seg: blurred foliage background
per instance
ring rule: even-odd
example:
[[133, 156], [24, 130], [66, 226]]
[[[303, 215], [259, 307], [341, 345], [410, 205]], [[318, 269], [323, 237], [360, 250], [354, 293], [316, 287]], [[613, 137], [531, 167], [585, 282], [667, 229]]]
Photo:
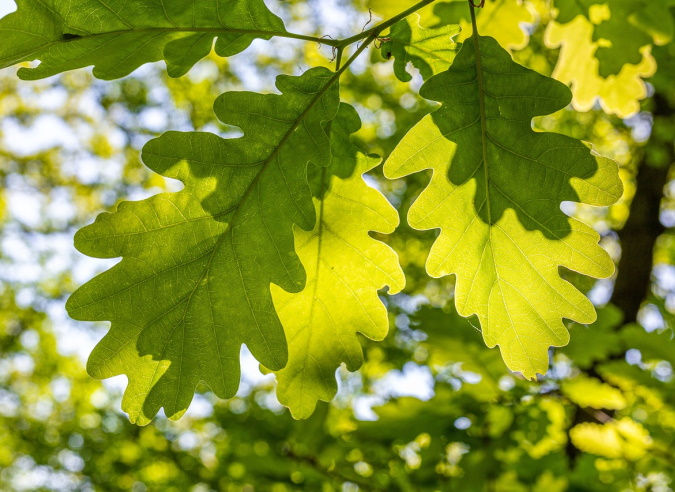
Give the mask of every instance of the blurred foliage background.
[[[228, 60], [209, 56], [181, 79], [168, 79], [162, 66], [145, 66], [123, 80], [102, 83], [83, 70], [37, 82], [20, 82], [11, 68], [0, 74], [0, 490], [265, 491], [649, 491], [672, 491], [675, 462], [675, 343], [673, 336], [675, 293], [675, 181], [670, 170], [675, 157], [675, 68], [669, 42], [656, 36], [615, 74], [596, 72], [568, 80], [570, 62], [587, 71], [587, 59], [569, 55], [582, 44], [583, 16], [555, 21], [559, 11], [548, 0], [489, 0], [478, 25], [510, 49], [519, 63], [574, 85], [576, 111], [572, 108], [535, 120], [535, 127], [582, 138], [619, 163], [626, 190], [622, 201], [607, 210], [564, 203], [564, 211], [594, 225], [619, 268], [611, 280], [596, 281], [564, 272], [598, 306], [599, 320], [591, 326], [573, 325], [571, 345], [552, 351], [550, 372], [539, 381], [529, 383], [506, 369], [497, 350], [487, 349], [473, 323], [454, 313], [452, 279], [429, 279], [423, 265], [435, 232], [412, 231], [405, 223], [406, 211], [429, 179], [422, 172], [403, 181], [385, 181], [378, 167], [369, 179], [399, 208], [403, 223], [393, 236], [380, 238], [395, 247], [406, 273], [407, 287], [401, 295], [386, 297], [392, 328], [384, 343], [363, 342], [367, 362], [357, 374], [339, 370], [340, 390], [334, 402], [321, 405], [309, 420], [295, 422], [275, 398], [273, 376], [263, 376], [244, 349], [244, 379], [238, 397], [222, 402], [202, 388], [185, 417], [176, 423], [160, 417], [144, 428], [131, 425], [119, 408], [125, 378], [96, 382], [85, 371], [86, 356], [108, 327], [68, 320], [64, 301], [76, 287], [109, 264], [84, 258], [71, 247], [74, 232], [123, 199], [140, 199], [177, 185], [145, 169], [138, 153], [145, 141], [169, 129], [210, 131], [223, 135], [237, 131], [218, 123], [210, 108], [217, 95], [228, 90], [272, 91], [278, 73], [298, 74], [313, 65], [332, 66], [330, 47], [286, 40], [256, 41], [251, 49]], [[409, 84], [396, 81], [390, 63], [374, 50], [343, 77], [342, 96], [358, 109], [365, 126], [357, 136], [361, 147], [386, 157], [405, 132], [434, 106], [416, 95], [422, 79], [417, 74]], [[410, 2], [377, 0], [269, 0], [268, 5], [294, 31], [337, 38], [355, 33], [373, 16], [386, 17], [403, 10]], [[461, 22], [460, 41], [468, 35], [465, 2], [439, 2], [422, 12], [425, 26]], [[558, 43], [561, 31], [571, 38], [568, 45]]]

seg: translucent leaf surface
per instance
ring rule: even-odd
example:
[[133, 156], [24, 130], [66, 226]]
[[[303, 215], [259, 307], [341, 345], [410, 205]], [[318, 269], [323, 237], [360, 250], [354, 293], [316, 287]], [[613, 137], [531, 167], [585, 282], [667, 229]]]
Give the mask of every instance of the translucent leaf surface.
[[626, 407], [627, 403], [625, 398], [620, 390], [597, 379], [583, 376], [579, 376], [572, 379], [563, 381], [561, 387], [564, 394], [573, 402], [581, 407], [589, 407], [599, 409], [603, 409], [620, 410]]
[[[533, 25], [536, 20], [534, 10], [528, 1], [516, 0], [487, 0], [483, 8], [476, 10], [479, 33], [494, 37], [502, 45], [510, 49], [521, 49], [528, 45], [529, 39], [529, 33], [528, 28]], [[461, 32], [458, 37], [458, 41], [462, 42], [471, 36], [472, 32], [471, 21], [466, 0], [447, 0], [433, 2], [419, 11], [422, 25], [427, 28], [459, 24], [461, 28]], [[411, 5], [410, 0], [370, 0], [367, 4], [372, 11], [381, 17], [386, 18], [392, 17]]]
[[605, 78], [600, 75], [600, 68], [596, 53], [600, 46], [599, 41], [593, 41], [593, 24], [583, 16], [578, 16], [571, 22], [563, 25], [553, 21], [548, 24], [544, 37], [546, 45], [550, 48], [560, 48], [560, 55], [552, 76], [558, 80], [571, 86], [574, 108], [581, 111], [589, 111], [598, 100], [605, 112], [624, 118], [635, 114], [640, 108], [640, 101], [647, 96], [647, 88], [643, 79], [653, 75], [656, 69], [656, 63], [651, 55], [649, 45], [640, 49], [640, 61], [636, 64], [624, 64], [618, 73]]
[[419, 14], [415, 13], [395, 24], [387, 36], [390, 40], [382, 44], [382, 54], [387, 59], [394, 57], [394, 71], [397, 78], [402, 81], [407, 82], [413, 78], [406, 70], [408, 62], [418, 69], [425, 80], [432, 76], [445, 70], [449, 67], [455, 57], [460, 46], [451, 39], [461, 31], [458, 25], [449, 25], [436, 28], [424, 29], [419, 25], [420, 18]]
[[78, 320], [111, 320], [112, 328], [91, 354], [87, 370], [100, 379], [126, 373], [130, 380], [122, 405], [134, 422], [147, 423], [162, 406], [169, 418], [179, 418], [190, 403], [197, 382], [204, 380], [219, 398], [233, 397], [239, 385], [239, 350], [244, 342], [259, 361], [270, 369], [279, 370], [287, 363], [287, 343], [272, 301], [270, 282], [295, 293], [305, 286], [305, 272], [294, 250], [292, 225], [311, 231], [317, 221], [306, 176], [307, 163], [327, 166], [331, 161], [330, 140], [323, 127], [338, 112], [337, 76], [325, 68], [314, 68], [299, 77], [279, 76], [276, 83], [282, 95], [227, 92], [216, 100], [215, 113], [224, 123], [241, 127], [244, 137], [226, 140], [209, 133], [167, 133], [144, 146], [143, 159], [152, 170], [185, 183], [184, 191], [160, 194], [143, 201], [122, 203], [114, 214], [106, 213], [76, 235], [76, 247], [87, 255], [103, 258], [123, 257], [123, 261], [80, 288], [68, 301], [69, 315]]
[[618, 74], [625, 64], [638, 65], [642, 59], [641, 48], [653, 43], [662, 44], [669, 43], [673, 35], [673, 19], [669, 9], [669, 2], [653, 2], [646, 0], [614, 0], [610, 2], [603, 2], [599, 0], [559, 0], [554, 3], [558, 13], [556, 19], [558, 23], [565, 24], [572, 21], [578, 16], [583, 16], [593, 24], [593, 42], [600, 42], [595, 55], [599, 63], [598, 67], [600, 76], [605, 77]]
[[143, 64], [164, 59], [167, 63], [169, 75], [176, 77], [185, 74], [195, 63], [210, 52], [216, 36], [215, 51], [222, 56], [230, 56], [242, 51], [256, 38], [268, 39], [276, 33], [286, 32], [282, 21], [269, 11], [262, 0], [172, 0], [150, 1], [102, 0], [18, 0], [18, 11], [0, 19], [0, 69], [24, 61], [41, 60], [40, 66], [32, 69], [25, 68], [19, 69], [19, 77], [28, 80], [40, 79], [68, 70], [94, 65], [94, 76], [104, 79], [124, 77]]
[[622, 458], [628, 460], [636, 460], [642, 457], [651, 444], [651, 439], [646, 429], [642, 425], [627, 417], [617, 420], [613, 420], [605, 424], [589, 423], [581, 423], [570, 430], [570, 437], [574, 445], [582, 451], [609, 458]]
[[[528, 45], [529, 39], [528, 27], [532, 26], [536, 20], [533, 10], [527, 1], [515, 0], [489, 0], [484, 3], [484, 8], [477, 9], [476, 13], [478, 30], [481, 34], [495, 38], [499, 44], [509, 49], [521, 49]], [[434, 4], [434, 11], [441, 24], [450, 24], [459, 23], [462, 30], [457, 40], [462, 42], [470, 37], [473, 31], [469, 11], [465, 0], [454, 0], [449, 2], [439, 2]]]
[[423, 97], [444, 103], [441, 108], [425, 117], [403, 138], [385, 165], [385, 174], [392, 179], [432, 168], [432, 181], [409, 211], [409, 224], [418, 229], [440, 228], [440, 235], [430, 251], [426, 270], [433, 276], [456, 275], [455, 299], [458, 312], [463, 316], [478, 315], [486, 343], [491, 347], [499, 345], [508, 368], [531, 378], [548, 370], [548, 347], [565, 345], [570, 337], [561, 318], [587, 323], [594, 321], [596, 312], [588, 299], [558, 275], [560, 265], [596, 278], [610, 276], [615, 268], [607, 253], [597, 244], [600, 236], [589, 227], [561, 213], [560, 202], [571, 201], [601, 206], [613, 203], [623, 193], [615, 162], [594, 155], [582, 142], [562, 135], [532, 131], [531, 118], [563, 109], [571, 99], [569, 89], [560, 83], [514, 63], [507, 52], [492, 38], [478, 36], [465, 43], [449, 70], [426, 81], [420, 92]]
[[312, 231], [294, 228], [297, 253], [307, 271], [307, 284], [302, 292], [293, 294], [273, 285], [272, 292], [275, 305], [288, 337], [289, 361], [285, 368], [277, 372], [279, 401], [289, 407], [295, 418], [308, 418], [314, 410], [317, 400], [331, 401], [336, 392], [335, 370], [343, 361], [349, 370], [356, 371], [362, 364], [362, 352], [357, 332], [375, 340], [382, 340], [388, 332], [388, 313], [378, 296], [378, 290], [388, 286], [391, 294], [403, 289], [405, 279], [393, 249], [369, 236], [369, 232], [391, 233], [398, 224], [398, 215], [382, 194], [365, 183], [361, 175], [378, 164], [380, 159], [364, 155], [350, 141], [350, 134], [360, 129], [359, 117], [351, 106], [342, 103], [338, 117], [331, 123], [331, 147], [333, 154], [331, 165], [316, 172], [311, 180], [318, 220]]
[[[369, 10], [379, 17], [385, 19], [391, 18], [412, 5], [409, 0], [369, 0], [366, 5]], [[430, 4], [419, 10], [418, 13], [424, 26], [428, 26], [435, 21], [433, 13], [434, 4]]]

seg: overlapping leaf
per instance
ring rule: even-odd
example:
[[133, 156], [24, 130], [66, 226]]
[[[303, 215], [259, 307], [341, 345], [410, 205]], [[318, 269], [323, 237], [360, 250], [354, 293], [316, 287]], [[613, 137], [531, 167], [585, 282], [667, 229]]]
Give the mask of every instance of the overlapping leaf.
[[311, 180], [318, 220], [312, 231], [294, 228], [296, 250], [307, 271], [307, 285], [301, 293], [289, 293], [273, 285], [272, 290], [274, 302], [288, 338], [289, 360], [285, 368], [277, 372], [279, 401], [289, 407], [295, 418], [305, 418], [311, 415], [318, 400], [330, 401], [336, 393], [335, 369], [344, 362], [349, 370], [356, 371], [362, 364], [362, 352], [357, 332], [375, 340], [382, 340], [388, 332], [388, 313], [378, 296], [378, 290], [388, 285], [392, 294], [401, 291], [405, 281], [395, 253], [391, 248], [369, 236], [369, 231], [391, 233], [398, 224], [398, 214], [380, 192], [366, 185], [361, 175], [378, 164], [379, 159], [363, 155], [350, 140], [350, 135], [360, 128], [360, 120], [354, 109], [343, 103], [337, 117], [331, 124], [331, 147], [333, 154], [331, 165], [315, 173]]
[[387, 36], [389, 40], [382, 45], [382, 54], [387, 59], [394, 57], [394, 71], [397, 78], [405, 83], [413, 79], [406, 69], [408, 61], [418, 69], [425, 80], [436, 74], [445, 70], [450, 66], [460, 46], [451, 39], [461, 31], [458, 25], [449, 25], [427, 29], [420, 27], [420, 15], [416, 13], [400, 21], [393, 26]]
[[314, 227], [316, 216], [306, 176], [307, 163], [325, 166], [331, 161], [330, 140], [323, 126], [337, 114], [339, 103], [336, 75], [324, 68], [314, 68], [299, 77], [279, 76], [276, 83], [282, 95], [230, 92], [219, 96], [214, 109], [221, 121], [242, 128], [244, 137], [224, 140], [210, 133], [168, 133], [148, 143], [142, 152], [145, 163], [156, 172], [186, 183], [182, 192], [160, 194], [143, 201], [122, 203], [114, 214], [104, 214], [76, 235], [76, 248], [91, 256], [103, 258], [124, 257], [120, 263], [81, 287], [68, 301], [69, 315], [78, 320], [111, 320], [112, 328], [91, 354], [87, 369], [97, 379], [125, 374], [130, 378], [123, 405], [133, 421], [146, 424], [162, 406], [169, 417], [178, 418], [190, 404], [196, 384], [203, 379], [219, 397], [233, 397], [239, 384], [239, 352], [244, 342], [259, 361], [270, 369], [279, 370], [287, 363], [287, 343], [273, 304], [270, 282], [289, 292], [298, 292], [305, 286], [305, 272], [294, 250], [292, 225], [308, 230]]
[[[544, 38], [547, 48], [560, 48], [560, 55], [552, 76], [558, 80], [571, 86], [574, 108], [585, 112], [591, 109], [598, 99], [605, 112], [623, 117], [627, 117], [639, 111], [641, 99], [647, 97], [647, 88], [643, 79], [653, 75], [656, 69], [656, 64], [650, 52], [650, 38], [643, 36], [638, 40], [622, 30], [613, 27], [621, 22], [615, 15], [598, 26], [594, 24], [584, 15], [565, 14], [561, 20], [573, 19], [565, 23], [552, 21], [548, 24]], [[613, 37], [623, 42], [615, 41], [613, 46], [604, 36]], [[604, 34], [599, 27], [604, 25], [608, 26]], [[609, 48], [616, 45], [616, 49]]]
[[614, 271], [613, 263], [598, 243], [599, 236], [589, 227], [561, 213], [560, 202], [571, 201], [607, 206], [617, 200], [623, 191], [615, 163], [592, 154], [582, 142], [561, 135], [533, 132], [530, 119], [565, 108], [572, 96], [564, 85], [514, 63], [507, 52], [492, 38], [477, 36], [466, 42], [449, 70], [428, 80], [421, 89], [421, 96], [444, 103], [440, 109], [425, 117], [402, 140], [385, 165], [385, 174], [392, 179], [433, 168], [433, 179], [410, 210], [409, 223], [419, 229], [440, 228], [440, 234], [429, 255], [426, 268], [432, 276], [456, 275], [455, 303], [461, 316], [478, 315], [486, 344], [499, 347], [509, 368], [531, 378], [548, 370], [548, 347], [567, 344], [569, 336], [561, 318], [587, 323], [595, 320], [595, 309], [587, 298], [559, 276], [560, 265], [594, 277], [607, 277]]
[[41, 60], [40, 66], [32, 69], [23, 68], [18, 72], [21, 79], [32, 80], [46, 77], [68, 70], [94, 65], [94, 75], [105, 80], [124, 77], [143, 64], [163, 59], [167, 62], [169, 74], [174, 77], [185, 74], [195, 63], [210, 52], [216, 36], [215, 51], [221, 56], [230, 56], [242, 51], [256, 38], [268, 39], [276, 33], [285, 33], [285, 28], [281, 20], [269, 11], [262, 0], [165, 0], [143, 1], [107, 0], [18, 0], [18, 10], [0, 20], [0, 69], [24, 61]]
[[[599, 63], [598, 68], [600, 76], [604, 78], [618, 74], [625, 64], [638, 65], [642, 59], [641, 48], [654, 43], [660, 45], [670, 42], [674, 32], [673, 18], [669, 10], [672, 0], [661, 2], [652, 2], [648, 0], [614, 0], [608, 3], [600, 0], [558, 0], [554, 3], [557, 10], [556, 22], [563, 24], [571, 22], [578, 16], [584, 16], [593, 26], [593, 42], [601, 42], [595, 54]], [[571, 44], [575, 42], [574, 38], [570, 40]]]

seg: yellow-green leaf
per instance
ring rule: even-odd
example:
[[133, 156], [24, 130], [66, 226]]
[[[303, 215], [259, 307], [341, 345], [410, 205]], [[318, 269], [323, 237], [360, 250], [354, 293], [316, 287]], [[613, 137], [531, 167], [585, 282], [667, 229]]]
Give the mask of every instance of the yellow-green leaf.
[[393, 25], [388, 36], [389, 40], [382, 45], [382, 55], [387, 59], [394, 57], [394, 71], [397, 78], [402, 81], [407, 82], [411, 80], [411, 75], [405, 70], [408, 62], [418, 69], [425, 80], [432, 76], [445, 70], [450, 66], [460, 46], [451, 39], [461, 31], [458, 25], [448, 25], [437, 28], [422, 28], [419, 22], [420, 18], [419, 14], [415, 13]]
[[641, 61], [637, 64], [625, 64], [617, 74], [603, 78], [599, 72], [599, 62], [595, 56], [600, 45], [599, 41], [593, 41], [593, 24], [583, 16], [577, 16], [573, 21], [563, 25], [553, 21], [548, 24], [544, 38], [547, 48], [560, 48], [560, 54], [552, 76], [563, 83], [570, 85], [573, 95], [572, 104], [576, 110], [587, 111], [593, 108], [597, 100], [605, 112], [624, 118], [635, 114], [640, 108], [640, 101], [647, 96], [647, 88], [643, 79], [652, 76], [656, 69], [656, 64], [651, 54], [649, 45], [640, 48]]
[[[517, 0], [487, 0], [483, 8], [477, 9], [476, 14], [478, 31], [483, 35], [493, 37], [503, 46], [509, 49], [523, 49], [529, 42], [529, 33], [528, 29], [536, 20], [534, 10], [527, 1]], [[462, 30], [457, 40], [463, 42], [471, 36], [473, 31], [466, 0], [452, 0], [454, 1], [435, 3], [434, 12], [439, 19], [441, 24], [450, 24], [459, 23]]]
[[277, 371], [287, 364], [287, 342], [269, 290], [271, 282], [292, 293], [304, 289], [306, 274], [294, 249], [293, 224], [309, 230], [317, 220], [305, 171], [310, 162], [323, 167], [331, 162], [330, 140], [324, 126], [336, 116], [339, 105], [337, 75], [325, 68], [314, 68], [297, 77], [279, 76], [276, 83], [281, 95], [231, 91], [219, 96], [214, 109], [221, 122], [241, 128], [244, 137], [225, 139], [206, 132], [169, 132], [145, 145], [142, 159], [153, 171], [185, 183], [185, 189], [176, 193], [163, 193], [139, 202], [122, 202], [115, 213], [102, 213], [93, 224], [76, 233], [76, 248], [90, 256], [101, 258], [123, 257], [121, 262], [78, 289], [66, 304], [71, 317], [83, 321], [110, 320], [112, 328], [91, 353], [87, 369], [92, 376], [103, 379], [125, 373], [130, 381], [121, 405], [135, 423], [148, 423], [162, 406], [169, 418], [179, 418], [188, 407], [197, 384], [203, 380], [218, 397], [229, 398], [236, 393], [240, 380], [239, 353], [244, 342], [261, 364]]
[[[498, 40], [500, 44], [510, 49], [521, 49], [528, 45], [529, 39], [529, 29], [536, 20], [535, 10], [530, 1], [516, 0], [486, 0], [484, 7], [476, 11], [479, 32], [493, 37]], [[462, 42], [472, 35], [472, 29], [467, 0], [435, 1], [418, 11], [421, 19], [421, 23], [425, 28], [459, 24], [461, 28], [457, 41]], [[372, 11], [383, 18], [390, 18], [409, 7], [413, 3], [408, 0], [370, 0], [367, 4]]]
[[589, 407], [599, 409], [604, 409], [619, 410], [625, 408], [626, 404], [625, 398], [620, 390], [598, 380], [590, 377], [579, 376], [575, 378], [563, 381], [561, 387], [564, 394], [574, 403], [582, 407]]
[[559, 134], [533, 132], [531, 118], [563, 109], [572, 98], [569, 89], [561, 83], [514, 63], [508, 53], [491, 37], [474, 36], [465, 43], [449, 70], [426, 81], [420, 92], [423, 97], [442, 102], [441, 108], [422, 119], [401, 141], [385, 165], [385, 175], [393, 179], [432, 168], [432, 180], [409, 211], [409, 224], [418, 229], [441, 229], [427, 261], [427, 271], [433, 276], [456, 275], [455, 303], [462, 316], [478, 315], [487, 346], [499, 345], [508, 368], [530, 378], [548, 371], [548, 347], [565, 345], [570, 338], [562, 318], [588, 323], [595, 319], [595, 310], [589, 300], [558, 274], [560, 265], [593, 277], [608, 277], [615, 268], [607, 253], [598, 245], [599, 236], [590, 227], [561, 213], [560, 202], [571, 201], [606, 207], [617, 200], [623, 191], [615, 162], [594, 155], [582, 142]]
[[646, 0], [614, 0], [607, 2], [600, 0], [556, 0], [555, 5], [557, 12], [556, 21], [561, 24], [569, 23], [578, 16], [584, 16], [593, 26], [593, 41], [600, 43], [594, 55], [599, 63], [599, 72], [602, 77], [618, 74], [625, 64], [638, 65], [642, 57], [640, 49], [653, 43], [660, 45], [670, 42], [673, 36], [673, 17], [669, 10], [672, 0], [657, 2]]
[[351, 372], [357, 370], [362, 364], [362, 352], [357, 332], [375, 340], [382, 340], [388, 332], [388, 313], [378, 296], [378, 290], [389, 285], [389, 293], [396, 293], [403, 288], [405, 280], [396, 255], [392, 249], [369, 236], [369, 232], [392, 233], [398, 224], [398, 215], [382, 194], [365, 183], [361, 175], [379, 164], [379, 159], [362, 154], [350, 141], [350, 134], [360, 129], [360, 121], [353, 107], [343, 103], [336, 119], [331, 122], [331, 147], [333, 154], [330, 166], [317, 171], [311, 179], [315, 196], [314, 200], [318, 221], [311, 232], [294, 227], [296, 250], [307, 272], [307, 282], [304, 291], [294, 294], [272, 285], [273, 299], [288, 338], [289, 360], [285, 368], [277, 371], [279, 401], [290, 408], [294, 418], [305, 418], [311, 415], [318, 400], [330, 401], [336, 392], [335, 370], [343, 361]]
[[604, 424], [590, 423], [581, 423], [570, 430], [570, 437], [574, 445], [582, 451], [609, 458], [620, 458], [633, 461], [642, 458], [651, 445], [652, 440], [646, 429], [642, 425], [627, 417], [616, 421], [612, 420]]

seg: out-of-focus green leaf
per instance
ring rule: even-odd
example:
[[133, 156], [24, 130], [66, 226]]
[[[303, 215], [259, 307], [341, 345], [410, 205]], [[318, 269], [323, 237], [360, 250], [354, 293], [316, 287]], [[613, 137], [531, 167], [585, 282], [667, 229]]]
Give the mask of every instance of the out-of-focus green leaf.
[[368, 156], [359, 151], [350, 140], [350, 135], [359, 130], [361, 123], [356, 111], [344, 102], [337, 117], [331, 123], [331, 149], [333, 153], [331, 165], [315, 173], [311, 181], [318, 220], [312, 231], [294, 228], [297, 253], [307, 271], [307, 284], [301, 293], [289, 293], [276, 286], [272, 287], [274, 303], [289, 340], [289, 361], [285, 368], [277, 371], [279, 401], [290, 408], [295, 418], [306, 418], [311, 415], [318, 400], [330, 401], [336, 393], [335, 369], [343, 362], [353, 372], [361, 366], [363, 356], [357, 332], [375, 340], [382, 340], [388, 332], [388, 313], [378, 296], [378, 290], [388, 285], [392, 294], [403, 289], [405, 279], [393, 249], [369, 236], [369, 232], [392, 233], [398, 224], [398, 215], [382, 194], [365, 184], [361, 176], [379, 163], [378, 158]]
[[262, 0], [173, 0], [151, 1], [101, 0], [18, 0], [18, 10], [0, 20], [0, 69], [24, 61], [41, 60], [40, 65], [35, 68], [21, 68], [18, 75], [25, 80], [40, 79], [65, 71], [94, 65], [94, 75], [102, 80], [124, 77], [143, 64], [160, 60], [166, 60], [169, 74], [174, 77], [182, 76], [198, 61], [210, 52], [216, 36], [215, 51], [221, 56], [230, 56], [245, 50], [254, 38], [268, 39], [285, 31], [282, 21], [267, 8]]
[[308, 162], [324, 167], [331, 162], [331, 145], [324, 125], [338, 114], [337, 75], [324, 68], [314, 68], [297, 77], [279, 76], [276, 83], [282, 95], [229, 92], [218, 97], [214, 110], [222, 122], [242, 128], [243, 138], [223, 139], [209, 133], [167, 133], [144, 146], [143, 159], [152, 170], [185, 183], [184, 191], [158, 195], [143, 201], [122, 203], [114, 214], [101, 214], [95, 223], [77, 232], [76, 247], [87, 255], [102, 258], [124, 257], [120, 263], [83, 286], [70, 298], [67, 307], [71, 317], [81, 320], [111, 320], [111, 330], [93, 351], [87, 370], [98, 379], [125, 373], [130, 379], [122, 406], [134, 422], [147, 423], [162, 406], [169, 418], [179, 418], [190, 404], [196, 384], [203, 379], [220, 398], [232, 397], [239, 385], [239, 353], [243, 342], [261, 363], [275, 371], [287, 363], [287, 341], [273, 305], [270, 282], [290, 292], [298, 292], [305, 286], [305, 272], [294, 250], [292, 224], [307, 230], [313, 229], [316, 219], [306, 175]]
[[[366, 5], [369, 10], [378, 16], [384, 19], [390, 18], [410, 7], [412, 3], [410, 0], [368, 0]], [[429, 25], [429, 21], [433, 20], [433, 14], [432, 10], [434, 6], [433, 4], [426, 6], [418, 11], [417, 13], [420, 17], [425, 28]]]
[[652, 360], [663, 360], [668, 362], [675, 367], [675, 341], [672, 330], [666, 330], [662, 332], [648, 332], [639, 325], [634, 325], [623, 328], [620, 335], [626, 350], [631, 349], [636, 349], [640, 351], [643, 360], [647, 361]]
[[624, 316], [619, 309], [611, 304], [597, 310], [597, 320], [590, 325], [574, 324], [570, 327], [571, 337], [568, 345], [557, 350], [571, 359], [578, 367], [585, 368], [590, 366], [596, 361], [602, 361], [612, 354], [618, 353], [622, 349], [618, 330]]
[[[568, 423], [564, 406], [560, 401], [548, 398], [541, 398], [536, 406], [528, 411], [527, 416], [532, 421], [513, 432], [513, 436], [527, 452], [529, 456], [535, 459], [540, 459], [563, 447], [567, 442], [566, 430]], [[526, 419], [521, 418], [521, 422]]]
[[409, 212], [410, 225], [418, 229], [441, 228], [441, 232], [426, 261], [429, 274], [436, 277], [452, 274], [457, 275], [455, 300], [458, 312], [463, 316], [478, 315], [486, 343], [491, 347], [499, 345], [508, 368], [531, 378], [548, 371], [548, 347], [565, 345], [570, 338], [561, 318], [589, 323], [595, 320], [595, 311], [589, 300], [559, 276], [559, 265], [593, 277], [608, 277], [615, 268], [607, 253], [597, 244], [599, 237], [590, 227], [560, 212], [560, 201], [581, 202], [599, 206], [610, 205], [621, 196], [622, 188], [615, 162], [594, 155], [582, 142], [562, 135], [531, 131], [531, 118], [563, 109], [572, 98], [566, 86], [514, 63], [507, 52], [492, 38], [477, 36], [465, 44], [448, 71], [429, 79], [420, 90], [421, 96], [444, 103], [440, 109], [427, 116], [403, 138], [385, 165], [385, 176], [395, 179], [430, 168], [434, 170], [433, 179]]
[[455, 58], [459, 46], [451, 39], [461, 31], [458, 25], [448, 25], [436, 28], [422, 28], [419, 22], [421, 17], [416, 13], [395, 24], [387, 36], [389, 40], [384, 43], [381, 48], [383, 57], [387, 59], [394, 57], [394, 71], [397, 78], [405, 83], [413, 79], [406, 69], [408, 61], [418, 69], [425, 80], [447, 69]]
[[470, 394], [480, 401], [494, 401], [500, 393], [499, 379], [508, 372], [499, 354], [486, 348], [479, 333], [470, 323], [467, 319], [459, 315], [453, 305], [448, 307], [448, 311], [438, 308], [423, 307], [411, 317], [416, 326], [427, 334], [427, 338], [422, 344], [429, 353], [428, 364], [433, 368], [440, 368], [449, 364], [460, 364], [461, 373], [469, 372], [477, 374], [481, 381], [463, 384], [462, 391]]
[[641, 367], [637, 365], [628, 364], [625, 360], [613, 360], [601, 364], [598, 368], [598, 373], [602, 376], [604, 380], [626, 392], [639, 393], [648, 400], [654, 396], [661, 402], [667, 402], [671, 404], [675, 404], [675, 398], [669, 385], [653, 377], [652, 371]]
[[563, 381], [561, 387], [564, 394], [574, 403], [582, 407], [588, 407], [600, 409], [622, 410], [626, 405], [626, 401], [621, 391], [595, 378], [580, 376], [572, 379]]
[[[521, 49], [528, 45], [529, 39], [529, 33], [528, 28], [533, 25], [536, 20], [533, 10], [528, 4], [530, 2], [519, 0], [487, 0], [482, 8], [476, 9], [477, 25], [480, 34], [495, 38], [500, 44], [508, 49]], [[434, 7], [434, 13], [439, 19], [441, 25], [458, 23], [463, 29], [457, 39], [462, 42], [470, 37], [473, 31], [470, 18], [469, 7], [465, 0], [454, 0], [449, 2], [435, 2]]]
[[625, 417], [617, 421], [612, 420], [604, 424], [588, 423], [579, 424], [570, 430], [570, 438], [575, 446], [585, 452], [609, 458], [622, 458], [628, 460], [636, 460], [644, 456], [651, 443], [651, 438], [643, 426], [628, 417]]
[[412, 397], [401, 397], [373, 409], [378, 417], [377, 421], [362, 423], [357, 431], [361, 436], [372, 439], [394, 439], [408, 441], [413, 439], [422, 432], [426, 432], [434, 436], [442, 435], [444, 429], [451, 425], [451, 421], [461, 416], [461, 408], [452, 390], [446, 385], [438, 384], [436, 388], [436, 395], [428, 403]]

